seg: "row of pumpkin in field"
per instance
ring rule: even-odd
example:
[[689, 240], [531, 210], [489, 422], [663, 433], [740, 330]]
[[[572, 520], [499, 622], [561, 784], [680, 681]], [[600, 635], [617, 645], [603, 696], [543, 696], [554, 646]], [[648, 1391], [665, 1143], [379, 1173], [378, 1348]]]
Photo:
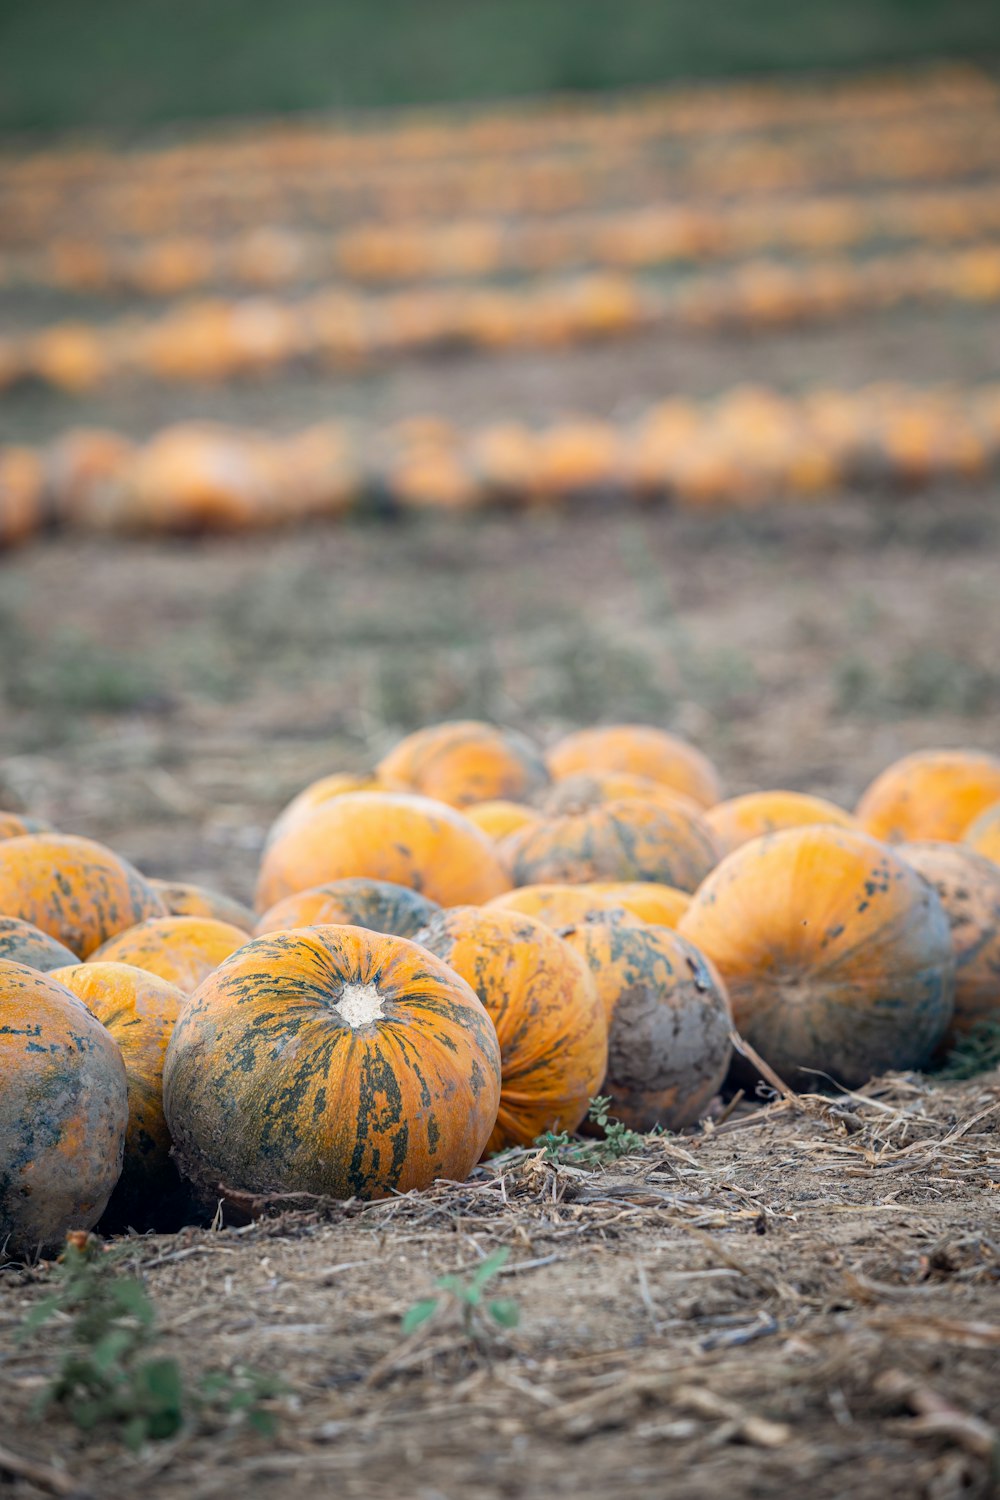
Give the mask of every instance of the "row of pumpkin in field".
[[626, 425], [573, 417], [536, 430], [510, 420], [466, 432], [442, 418], [416, 417], [370, 432], [347, 423], [322, 423], [294, 435], [280, 436], [195, 423], [174, 425], [142, 445], [101, 429], [73, 429], [43, 451], [19, 446], [0, 449], [0, 545], [17, 545], [52, 525], [115, 533], [190, 532], [270, 527], [367, 511], [382, 514], [428, 511], [473, 512], [488, 506], [543, 507], [595, 497], [610, 503], [669, 500], [690, 509], [751, 508], [779, 499], [806, 501], [848, 484], [913, 488], [942, 479], [981, 479], [1000, 457], [1000, 386], [928, 390], [878, 384], [853, 393], [829, 390], [794, 399], [760, 387], [741, 387], [702, 405], [679, 397], [656, 406]]
[[993, 235], [1000, 229], [1000, 192], [993, 180], [958, 188], [927, 188], [722, 203], [690, 202], [551, 218], [504, 219], [495, 215], [437, 223], [419, 221], [387, 225], [372, 220], [332, 233], [274, 224], [223, 236], [187, 233], [131, 242], [75, 232], [51, 238], [31, 251], [0, 253], [0, 283], [52, 286], [83, 293], [132, 291], [162, 297], [213, 284], [264, 287], [337, 279], [371, 284], [549, 273], [582, 267], [636, 268], [699, 263], [775, 250], [800, 255], [827, 255], [872, 243], [917, 241], [945, 245]]
[[242, 128], [128, 151], [84, 142], [22, 154], [0, 156], [0, 187], [72, 188], [75, 184], [118, 176], [158, 182], [189, 181], [205, 173], [289, 172], [330, 168], [377, 170], [387, 164], [408, 166], [471, 157], [506, 159], [513, 155], [636, 144], [647, 140], [727, 135], [781, 129], [891, 121], [995, 108], [1000, 100], [996, 79], [970, 64], [944, 64], [907, 74], [871, 73], [818, 83], [764, 82], [704, 85], [602, 96], [600, 100], [553, 96], [492, 110], [423, 110], [352, 121], [319, 118], [257, 120]]
[[663, 201], [827, 190], [922, 182], [959, 182], [995, 170], [1000, 142], [1000, 115], [993, 104], [988, 109], [891, 123], [851, 122], [836, 133], [796, 134], [791, 139], [718, 137], [677, 150], [609, 139], [577, 151], [522, 158], [461, 158], [428, 164], [385, 163], [360, 169], [339, 164], [271, 167], [260, 162], [166, 179], [148, 176], [137, 162], [120, 174], [47, 185], [0, 182], [0, 244], [30, 246], [61, 232], [144, 237], [168, 233], [180, 222], [215, 234], [263, 223], [304, 221], [331, 226], [367, 219], [383, 224], [474, 215], [546, 215]]
[[130, 316], [101, 323], [63, 321], [0, 340], [0, 391], [21, 382], [45, 382], [78, 395], [110, 382], [143, 378], [185, 383], [209, 383], [286, 373], [290, 367], [354, 369], [403, 355], [455, 350], [555, 347], [653, 332], [755, 330], [834, 319], [864, 311], [879, 312], [909, 303], [993, 303], [1000, 300], [1000, 246], [987, 243], [944, 252], [913, 248], [856, 262], [840, 257], [794, 265], [757, 259], [722, 271], [690, 275], [670, 287], [627, 273], [593, 274], [510, 287], [453, 286], [368, 295], [339, 287], [287, 302], [260, 297], [183, 303], [153, 318]]
[[438, 725], [406, 738], [364, 777], [335, 773], [305, 789], [276, 820], [263, 852], [254, 913], [201, 887], [150, 881], [104, 845], [3, 820], [0, 869], [0, 1239], [19, 1255], [97, 1222], [111, 1197], [115, 1223], [159, 1223], [186, 1180], [203, 1201], [224, 1198], [242, 1212], [273, 1195], [375, 1196], [465, 1177], [484, 1152], [531, 1146], [542, 1133], [580, 1128], [594, 1094], [610, 1095], [612, 1113], [636, 1130], [686, 1128], [706, 1116], [733, 1060], [731, 1027], [792, 1086], [858, 1085], [880, 1070], [923, 1067], [948, 1038], [1000, 1013], [1000, 759], [956, 750], [915, 754], [887, 768], [851, 813], [817, 796], [772, 790], [723, 801], [715, 768], [693, 747], [658, 729], [624, 725], [572, 733], [545, 754], [520, 735], [477, 722]]

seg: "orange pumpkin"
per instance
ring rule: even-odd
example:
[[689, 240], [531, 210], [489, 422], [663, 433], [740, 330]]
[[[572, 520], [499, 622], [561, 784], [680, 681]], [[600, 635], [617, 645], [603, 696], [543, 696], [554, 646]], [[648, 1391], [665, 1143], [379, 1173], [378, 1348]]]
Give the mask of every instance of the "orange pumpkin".
[[729, 990], [737, 1028], [788, 1083], [814, 1085], [813, 1069], [830, 1075], [840, 1084], [853, 1087], [886, 1070], [918, 1067], [925, 1063], [947, 1030], [953, 1009], [954, 965], [946, 917], [934, 890], [894, 851], [858, 831], [812, 824], [754, 840], [729, 855], [699, 889], [677, 929], [713, 960]]
[[61, 1244], [70, 1229], [90, 1229], [100, 1217], [121, 1174], [128, 1112], [126, 1074], [121, 1052], [111, 1035], [70, 992], [48, 975], [6, 960], [0, 962], [0, 1210], [0, 1255], [26, 1255]]
[[430, 923], [441, 909], [437, 904], [413, 890], [390, 882], [363, 878], [346, 878], [284, 898], [262, 916], [256, 925], [256, 936], [296, 928], [333, 925], [356, 926], [388, 935], [411, 938]]
[[465, 809], [465, 816], [491, 840], [496, 842], [517, 829], [539, 822], [542, 815], [536, 810], [523, 804], [501, 799], [471, 805]]
[[867, 833], [892, 843], [914, 840], [959, 841], [973, 820], [1000, 797], [1000, 758], [981, 752], [957, 750], [919, 751], [893, 763], [867, 788], [857, 806], [856, 816]]
[[399, 785], [458, 807], [498, 799], [525, 800], [547, 784], [548, 778], [543, 757], [527, 739], [511, 730], [475, 721], [463, 721], [430, 726], [407, 737], [377, 764], [378, 777], [389, 784]]
[[163, 906], [152, 887], [131, 864], [101, 844], [83, 837], [44, 832], [0, 841], [0, 913], [24, 918], [62, 943], [80, 958], [85, 958], [109, 938], [146, 918], [163, 915]]
[[14, 917], [0, 917], [0, 959], [18, 963], [42, 972], [47, 972], [76, 962], [76, 955], [58, 941], [23, 919]]
[[369, 1197], [427, 1187], [437, 1178], [464, 1179], [482, 1154], [496, 1121], [500, 1092], [500, 1051], [493, 1024], [472, 989], [446, 965], [413, 942], [352, 927], [328, 926], [259, 937], [225, 962], [200, 988], [181, 1014], [168, 1048], [164, 1074], [164, 1112], [186, 1175], [213, 1195], [227, 1188], [259, 1193], [304, 1191], [338, 1197]]
[[149, 919], [128, 929], [106, 943], [93, 954], [91, 962], [126, 964], [145, 970], [176, 986], [185, 994], [190, 994], [229, 956], [248, 941], [248, 932], [231, 924], [207, 917], [166, 916]]
[[850, 828], [858, 827], [856, 818], [835, 804], [822, 798], [796, 792], [769, 790], [747, 794], [721, 802], [703, 814], [723, 853], [727, 853], [754, 838], [786, 828], [820, 823]]
[[176, 986], [140, 968], [121, 963], [91, 961], [55, 971], [51, 976], [65, 986], [103, 1024], [120, 1048], [125, 1066], [128, 1095], [128, 1119], [122, 1175], [112, 1199], [111, 1210], [132, 1222], [155, 1217], [158, 1198], [176, 1186], [176, 1171], [170, 1159], [171, 1141], [162, 1110], [162, 1070], [167, 1043], [186, 997]]
[[604, 1010], [586, 968], [560, 938], [541, 921], [514, 912], [464, 907], [440, 913], [417, 938], [472, 986], [495, 1024], [501, 1052], [501, 1087], [498, 1119], [486, 1147], [489, 1152], [532, 1143], [547, 1130], [575, 1130], [587, 1113], [590, 1099], [599, 1092], [607, 1067], [607, 1027]]
[[719, 977], [694, 946], [666, 928], [622, 919], [614, 914], [595, 914], [566, 933], [565, 940], [588, 965], [605, 1009], [608, 1026], [608, 1071], [600, 1093], [612, 1097], [611, 1113], [634, 1130], [647, 1131], [658, 1125], [674, 1131], [699, 1120], [719, 1089], [729, 1066], [731, 1018], [726, 994]]
[[[521, 886], [488, 902], [485, 909], [518, 913], [538, 919], [558, 933], [588, 919], [592, 913], [611, 912], [625, 918], [629, 915], [617, 899], [593, 884], [570, 885], [553, 883]], [[650, 885], [651, 890], [661, 889]]]
[[898, 852], [935, 888], [949, 923], [955, 962], [954, 1012], [947, 1042], [984, 1020], [1000, 1020], [1000, 868], [992, 860], [962, 845], [931, 841], [902, 844]]
[[995, 802], [974, 819], [963, 835], [963, 842], [978, 853], [1000, 865], [1000, 802]]
[[510, 883], [492, 843], [460, 813], [445, 804], [406, 793], [358, 792], [337, 797], [285, 832], [265, 849], [257, 889], [257, 910], [266, 910], [288, 895], [347, 877], [366, 877], [406, 885], [442, 905], [479, 904], [509, 888]]
[[648, 882], [593, 883], [587, 889], [609, 899], [629, 913], [648, 923], [674, 928], [690, 904], [691, 898], [689, 894], [670, 886]]
[[267, 839], [268, 847], [292, 827], [306, 818], [318, 807], [339, 796], [359, 791], [386, 790], [385, 785], [373, 776], [350, 773], [335, 773], [321, 778], [304, 788], [281, 812], [271, 827]]
[[631, 773], [614, 771], [595, 771], [573, 774], [556, 782], [540, 801], [541, 810], [548, 816], [557, 816], [586, 811], [613, 801], [624, 799], [635, 799], [655, 802], [670, 807], [680, 804], [696, 814], [702, 810], [695, 800], [661, 782]]
[[0, 547], [18, 545], [26, 541], [40, 529], [44, 521], [44, 476], [42, 460], [33, 449], [21, 446], [0, 448]]
[[637, 725], [621, 725], [582, 730], [567, 736], [552, 747], [546, 758], [551, 775], [557, 780], [581, 773], [604, 771], [625, 772], [650, 778], [686, 795], [703, 807], [710, 807], [720, 800], [721, 790], [718, 776], [710, 761], [697, 749], [674, 735], [652, 727]]
[[682, 804], [672, 807], [635, 799], [625, 799], [599, 806], [588, 812], [549, 819], [514, 832], [499, 843], [498, 850], [515, 884], [651, 881], [693, 891], [718, 860], [713, 838], [700, 816], [689, 813]]
[[252, 933], [256, 918], [250, 908], [220, 892], [192, 883], [151, 879], [150, 883], [164, 905], [169, 916], [207, 917], [240, 928], [248, 934]]

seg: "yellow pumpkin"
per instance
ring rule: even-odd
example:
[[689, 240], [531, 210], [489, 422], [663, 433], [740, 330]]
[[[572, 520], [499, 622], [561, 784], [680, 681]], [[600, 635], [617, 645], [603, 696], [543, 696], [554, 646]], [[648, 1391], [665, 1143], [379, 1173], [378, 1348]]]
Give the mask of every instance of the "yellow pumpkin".
[[691, 898], [689, 894], [674, 887], [650, 882], [591, 883], [586, 889], [609, 899], [629, 913], [648, 923], [674, 928], [690, 904]]
[[546, 758], [551, 775], [557, 780], [581, 773], [608, 771], [624, 772], [650, 778], [686, 795], [705, 809], [719, 801], [721, 794], [719, 778], [712, 764], [699, 750], [668, 732], [642, 725], [617, 725], [582, 730], [566, 736], [549, 751]]
[[948, 919], [956, 967], [954, 1013], [946, 1043], [983, 1021], [1000, 1019], [1000, 868], [990, 859], [963, 845], [944, 842], [927, 841], [901, 844], [898, 851], [935, 889]]
[[510, 888], [510, 881], [492, 843], [456, 809], [425, 797], [402, 793], [360, 792], [336, 797], [276, 839], [265, 849], [257, 887], [257, 910], [266, 910], [288, 895], [349, 877], [368, 877], [410, 887], [442, 905], [480, 904]]
[[534, 808], [516, 802], [500, 799], [470, 805], [465, 808], [465, 816], [489, 838], [496, 842], [517, 829], [540, 822], [542, 815]]
[[230, 955], [249, 940], [246, 931], [226, 922], [204, 917], [170, 916], [150, 919], [122, 932], [98, 949], [89, 961], [132, 965], [156, 975], [189, 994]]
[[962, 841], [978, 853], [1000, 865], [1000, 801], [992, 804], [983, 812], [973, 820], [964, 833]]
[[712, 835], [698, 813], [689, 813], [683, 803], [669, 806], [637, 799], [624, 799], [598, 806], [587, 812], [551, 818], [510, 833], [497, 847], [515, 885], [554, 883], [577, 884], [605, 881], [624, 882], [651, 881], [693, 891], [718, 860]]
[[1000, 798], [1000, 758], [984, 752], [958, 750], [919, 751], [894, 762], [873, 781], [859, 801], [855, 816], [867, 833], [891, 843], [918, 840], [960, 841], [972, 821]]
[[769, 790], [747, 794], [718, 803], [704, 814], [705, 820], [713, 831], [722, 853], [728, 853], [751, 839], [786, 828], [818, 823], [847, 827], [858, 827], [857, 820], [835, 804], [822, 798], [791, 791]]
[[459, 807], [498, 799], [525, 800], [546, 785], [548, 777], [542, 756], [527, 739], [513, 731], [477, 721], [462, 721], [431, 726], [408, 736], [380, 761], [376, 771], [381, 780]]

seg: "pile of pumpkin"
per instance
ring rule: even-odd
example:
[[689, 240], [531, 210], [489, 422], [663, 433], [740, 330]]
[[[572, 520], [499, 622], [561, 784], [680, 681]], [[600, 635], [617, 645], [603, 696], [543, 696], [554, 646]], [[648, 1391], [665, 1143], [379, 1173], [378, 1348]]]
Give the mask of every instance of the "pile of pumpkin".
[[467, 431], [441, 417], [413, 417], [375, 431], [332, 420], [286, 436], [198, 423], [177, 424], [140, 445], [108, 430], [74, 428], [41, 452], [23, 445], [0, 448], [0, 547], [15, 545], [52, 526], [111, 533], [191, 532], [273, 527], [367, 511], [386, 516], [413, 511], [474, 512], [486, 507], [537, 508], [585, 500], [641, 503], [667, 500], [687, 509], [756, 508], [777, 500], [808, 501], [849, 484], [910, 490], [941, 480], [981, 480], [1000, 459], [1000, 384], [924, 389], [886, 383], [851, 391], [821, 389], [795, 398], [758, 386], [738, 386], [709, 402], [673, 398], [622, 424], [574, 416], [538, 429], [510, 420]]
[[985, 108], [957, 114], [934, 114], [892, 122], [851, 122], [836, 129], [788, 137], [715, 135], [692, 142], [603, 140], [526, 158], [454, 155], [424, 163], [374, 163], [364, 167], [305, 162], [276, 169], [248, 160], [238, 170], [211, 168], [157, 181], [144, 172], [142, 158], [125, 158], [122, 170], [88, 180], [87, 175], [68, 181], [61, 191], [0, 182], [0, 211], [10, 216], [15, 243], [64, 232], [143, 237], [170, 232], [180, 222], [218, 230], [303, 219], [334, 226], [366, 219], [386, 223], [477, 215], [554, 215], [574, 210], [701, 196], [777, 194], [923, 181], [958, 182], [995, 169], [999, 121], [994, 100]]
[[710, 332], [722, 328], [757, 329], [827, 320], [864, 310], [879, 311], [912, 302], [992, 303], [1000, 300], [1000, 249], [988, 242], [956, 251], [909, 250], [871, 257], [860, 263], [841, 257], [795, 265], [756, 259], [716, 273], [690, 275], [671, 288], [627, 273], [596, 274], [504, 287], [460, 286], [425, 288], [372, 296], [334, 288], [289, 303], [263, 297], [186, 302], [152, 319], [127, 318], [102, 323], [60, 322], [0, 341], [0, 388], [39, 380], [78, 394], [117, 380], [139, 377], [174, 382], [217, 382], [282, 373], [292, 366], [355, 369], [404, 354], [471, 348], [554, 347], [674, 328]]
[[624, 269], [698, 263], [773, 250], [809, 257], [876, 243], [914, 241], [943, 245], [991, 235], [1000, 223], [1000, 195], [994, 180], [953, 187], [918, 187], [871, 193], [846, 193], [725, 201], [691, 200], [613, 211], [508, 219], [496, 215], [434, 221], [416, 219], [389, 225], [374, 220], [332, 233], [279, 224], [221, 236], [190, 233], [133, 241], [56, 234], [26, 253], [0, 255], [0, 281], [52, 285], [81, 292], [133, 290], [145, 295], [171, 295], [215, 283], [265, 287], [336, 278], [370, 284], [560, 272], [585, 266]]
[[0, 1244], [19, 1256], [56, 1242], [73, 1227], [160, 1224], [198, 1202], [246, 1211], [288, 1194], [374, 1197], [465, 1177], [484, 1153], [531, 1146], [542, 1133], [580, 1129], [593, 1095], [610, 1095], [612, 1113], [637, 1131], [686, 1129], [704, 1118], [729, 1078], [751, 1088], [758, 1057], [792, 1087], [857, 1086], [882, 1070], [923, 1068], [955, 1035], [1000, 1014], [1000, 759], [962, 750], [919, 753], [890, 766], [866, 791], [854, 813], [803, 792], [763, 791], [723, 801], [716, 771], [697, 749], [659, 729], [624, 725], [572, 733], [544, 754], [521, 735], [474, 721], [430, 727], [401, 741], [367, 777], [333, 773], [305, 789], [279, 816], [262, 851], [256, 913], [204, 888], [149, 880], [105, 846], [3, 815], [0, 868]]

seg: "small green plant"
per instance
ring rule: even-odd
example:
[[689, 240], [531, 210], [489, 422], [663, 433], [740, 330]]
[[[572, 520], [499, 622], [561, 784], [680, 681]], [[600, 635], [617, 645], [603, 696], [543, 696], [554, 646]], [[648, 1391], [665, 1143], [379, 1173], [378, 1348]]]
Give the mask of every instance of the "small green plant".
[[612, 1101], [610, 1097], [596, 1095], [590, 1102], [587, 1119], [603, 1132], [603, 1137], [592, 1140], [584, 1140], [565, 1131], [555, 1132], [549, 1131], [538, 1137], [535, 1144], [542, 1149], [546, 1160], [581, 1166], [604, 1166], [624, 1156], [641, 1151], [651, 1137], [661, 1133], [658, 1126], [647, 1135], [634, 1131], [612, 1116], [610, 1112]]
[[449, 1309], [458, 1310], [466, 1336], [477, 1341], [501, 1328], [515, 1328], [519, 1321], [519, 1307], [512, 1299], [490, 1299], [487, 1295], [488, 1286], [508, 1259], [508, 1247], [501, 1247], [483, 1261], [467, 1281], [454, 1274], [437, 1279], [438, 1294], [418, 1301], [409, 1308], [402, 1321], [402, 1330], [405, 1335], [412, 1334], [436, 1315], [442, 1315]]
[[55, 1270], [56, 1290], [33, 1308], [22, 1325], [21, 1338], [28, 1338], [57, 1317], [66, 1329], [66, 1345], [56, 1372], [36, 1402], [36, 1416], [55, 1404], [61, 1406], [83, 1432], [110, 1425], [115, 1428], [124, 1444], [134, 1451], [149, 1441], [161, 1441], [176, 1435], [190, 1417], [242, 1417], [256, 1430], [266, 1434], [274, 1431], [275, 1417], [260, 1402], [281, 1392], [280, 1383], [251, 1370], [210, 1371], [194, 1389], [187, 1389], [177, 1361], [152, 1353], [158, 1338], [155, 1307], [137, 1276], [122, 1268], [123, 1252], [106, 1249], [100, 1240], [83, 1234], [71, 1237]]
[[983, 1020], [958, 1037], [939, 1068], [934, 1071], [937, 1078], [958, 1081], [971, 1078], [1000, 1066], [1000, 1020]]

